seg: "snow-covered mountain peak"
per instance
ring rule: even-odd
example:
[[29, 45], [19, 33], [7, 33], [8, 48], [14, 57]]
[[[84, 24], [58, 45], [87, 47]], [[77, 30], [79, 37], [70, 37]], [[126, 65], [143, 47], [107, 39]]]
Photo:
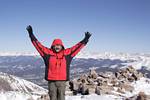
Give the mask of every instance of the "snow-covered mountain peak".
[[0, 56], [37, 56], [40, 55], [36, 52], [0, 52]]
[[39, 99], [42, 95], [46, 95], [47, 94], [47, 90], [35, 84], [20, 78], [16, 77], [15, 76], [0, 72], [0, 94], [1, 100], [39, 100], [38, 97]]
[[[87, 52], [83, 51], [79, 53], [76, 57], [77, 58], [90, 59], [88, 58], [97, 59], [103, 59], [116, 60], [120, 60], [124, 62], [128, 62], [124, 65], [128, 66], [131, 65], [135, 68], [138, 69], [142, 69], [140, 68], [144, 67], [149, 70], [150, 70], [150, 53], [120, 53], [104, 52]], [[39, 54], [36, 52], [31, 52], [33, 53], [29, 52], [0, 52], [0, 56], [38, 56], [39, 58]]]
[[82, 52], [78, 54], [77, 57], [78, 58], [90, 58], [97, 59], [101, 58], [106, 59], [123, 59], [121, 60], [126, 59], [133, 58], [131, 59], [135, 58], [142, 57], [140, 58], [145, 57], [150, 57], [150, 53], [124, 53], [120, 52], [116, 53], [108, 52]]
[[27, 93], [32, 93], [30, 92], [35, 93], [41, 94], [40, 93], [42, 94], [47, 92], [47, 90], [31, 82], [25, 80], [18, 77], [12, 76], [14, 75], [9, 75], [5, 73], [0, 72], [0, 85], [1, 83], [0, 88], [1, 86], [0, 91], [8, 92], [6, 91], [21, 91]]
[[102, 53], [94, 52], [82, 52], [80, 53], [75, 57], [78, 58], [90, 59], [88, 58], [96, 59], [102, 59], [117, 60], [125, 61], [128, 62], [124, 65], [129, 66], [130, 66], [130, 65], [134, 67], [136, 69], [142, 69], [140, 68], [144, 67], [149, 70], [150, 70], [150, 55], [149, 53], [145, 54], [147, 53], [116, 53], [106, 52]]

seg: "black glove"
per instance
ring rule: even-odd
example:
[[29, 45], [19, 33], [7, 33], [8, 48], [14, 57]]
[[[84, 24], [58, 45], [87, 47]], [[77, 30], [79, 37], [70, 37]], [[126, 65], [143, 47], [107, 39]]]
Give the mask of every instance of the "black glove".
[[88, 40], [91, 36], [92, 34], [88, 32], [85, 32], [85, 39]]
[[27, 26], [26, 30], [27, 30], [31, 39], [31, 41], [37, 41], [36, 37], [34, 36], [33, 31], [31, 25], [30, 25], [28, 26]]
[[29, 34], [33, 34], [33, 31], [31, 25], [27, 26], [26, 30], [27, 30]]
[[92, 34], [88, 32], [85, 32], [85, 36], [83, 40], [82, 39], [81, 43], [87, 44], [87, 42], [88, 42], [90, 37], [91, 37]]

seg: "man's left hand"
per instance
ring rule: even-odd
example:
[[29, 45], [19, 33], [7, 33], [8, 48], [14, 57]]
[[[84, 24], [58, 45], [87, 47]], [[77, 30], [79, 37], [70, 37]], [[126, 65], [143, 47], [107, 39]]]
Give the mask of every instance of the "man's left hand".
[[88, 39], [90, 38], [92, 34], [89, 32], [85, 32], [85, 38]]

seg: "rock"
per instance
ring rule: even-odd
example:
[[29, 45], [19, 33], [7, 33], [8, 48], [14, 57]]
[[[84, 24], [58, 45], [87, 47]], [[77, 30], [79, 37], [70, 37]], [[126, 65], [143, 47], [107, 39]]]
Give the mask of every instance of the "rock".
[[95, 90], [95, 93], [99, 95], [104, 94], [111, 94], [111, 91], [114, 90], [113, 87], [107, 86], [97, 86]]
[[88, 95], [89, 94], [89, 90], [86, 84], [80, 84], [79, 87], [79, 93], [81, 93], [83, 95]]
[[112, 77], [113, 78], [116, 76], [113, 74], [114, 73], [109, 71], [105, 73], [105, 77], [106, 76], [110, 78]]
[[96, 69], [90, 69], [90, 73], [89, 74], [90, 78], [96, 79], [98, 76], [98, 75], [95, 70]]
[[66, 91], [71, 91], [71, 86], [69, 85], [71, 85], [69, 81], [67, 81], [66, 84]]
[[139, 92], [138, 97], [137, 95], [137, 100], [148, 100], [145, 98], [147, 98], [146, 94], [143, 92]]
[[126, 98], [124, 99], [127, 100], [137, 100], [137, 95], [134, 96]]
[[131, 82], [135, 81], [135, 78], [134, 77], [130, 77], [129, 76], [128, 81]]
[[146, 83], [150, 84], [150, 81], [149, 80], [145, 80]]
[[116, 78], [120, 77], [121, 74], [119, 72], [115, 72], [115, 76]]
[[94, 85], [94, 80], [90, 79], [92, 78], [87, 78], [87, 83], [90, 85]]
[[101, 88], [99, 88], [98, 85], [95, 89], [95, 93], [98, 95], [101, 95]]
[[49, 95], [47, 94], [43, 95], [41, 95], [41, 97], [36, 100], [49, 100]]
[[129, 84], [125, 83], [120, 86], [123, 90], [124, 88], [126, 92], [127, 91], [132, 92], [134, 89], [134, 87]]
[[109, 76], [107, 74], [103, 73], [104, 74], [99, 74], [99, 77], [104, 78], [109, 78]]
[[139, 80], [138, 74], [133, 73], [131, 76], [132, 77], [133, 77], [135, 81]]
[[144, 73], [143, 77], [147, 78], [148, 77], [148, 73]]
[[101, 86], [103, 82], [104, 79], [100, 78], [97, 80], [97, 86]]
[[128, 66], [126, 69], [130, 72], [132, 73], [132, 72], [136, 71], [132, 66]]
[[108, 80], [104, 80], [102, 84], [104, 86], [108, 85]]
[[95, 93], [96, 85], [87, 85], [89, 93], [90, 94], [94, 94]]
[[127, 69], [125, 68], [121, 68], [121, 70], [120, 68], [118, 72], [120, 73], [120, 74], [128, 72], [127, 71]]
[[117, 79], [115, 78], [113, 79], [112, 79], [110, 83], [113, 85], [111, 86], [117, 86], [119, 83]]
[[[69, 82], [70, 88], [68, 89], [67, 87], [67, 90], [70, 90], [75, 95], [79, 93], [81, 93], [83, 95], [91, 94], [95, 93], [99, 95], [103, 94], [107, 94], [123, 96], [124, 93], [128, 91], [128, 92], [132, 92], [134, 89], [134, 87], [130, 85], [132, 81], [133, 82], [134, 82], [138, 80], [142, 77], [144, 77], [145, 76], [141, 73], [137, 71], [131, 66], [130, 66], [126, 68], [119, 69], [118, 72], [113, 73], [111, 72], [100, 72], [98, 75], [94, 69], [91, 69], [89, 73], [90, 74], [84, 74], [80, 77]], [[126, 99], [133, 100], [131, 99], [135, 100], [135, 95], [134, 97], [128, 98]], [[149, 81], [145, 81], [149, 83], [150, 83]], [[141, 97], [141, 93], [140, 96], [138, 95], [140, 97]], [[137, 95], [136, 97], [137, 98]], [[148, 99], [148, 96], [147, 97]]]
[[88, 76], [85, 74], [81, 75], [82, 76], [78, 79], [83, 83], [88, 83], [87, 80]]
[[147, 95], [143, 92], [138, 92], [140, 93], [136, 95], [128, 98], [125, 99], [127, 100], [150, 100], [150, 95]]
[[70, 86], [70, 90], [73, 91], [73, 95], [76, 95], [78, 92], [79, 88], [79, 84], [82, 84], [80, 83], [76, 80], [73, 80], [69, 82]]
[[138, 79], [143, 78], [141, 77], [145, 77], [144, 74], [143, 74], [140, 72], [138, 72]]
[[119, 87], [117, 90], [117, 92], [124, 94], [125, 93], [125, 89]]

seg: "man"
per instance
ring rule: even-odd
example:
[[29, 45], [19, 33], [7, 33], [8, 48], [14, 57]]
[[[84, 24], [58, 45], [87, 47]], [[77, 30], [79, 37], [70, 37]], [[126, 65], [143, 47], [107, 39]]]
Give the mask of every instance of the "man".
[[32, 27], [30, 25], [26, 28], [28, 32], [32, 42], [34, 46], [37, 50], [43, 59], [46, 67], [45, 72], [45, 78], [48, 82], [49, 95], [50, 99], [51, 100], [65, 100], [65, 86], [66, 81], [70, 79], [69, 78], [70, 64], [73, 58], [87, 43], [91, 35], [89, 32], [86, 32], [85, 34], [85, 38], [74, 46], [70, 48], [65, 49], [65, 48], [61, 39], [55, 39], [52, 44], [50, 48], [48, 48], [42, 45], [36, 38], [33, 33]]

